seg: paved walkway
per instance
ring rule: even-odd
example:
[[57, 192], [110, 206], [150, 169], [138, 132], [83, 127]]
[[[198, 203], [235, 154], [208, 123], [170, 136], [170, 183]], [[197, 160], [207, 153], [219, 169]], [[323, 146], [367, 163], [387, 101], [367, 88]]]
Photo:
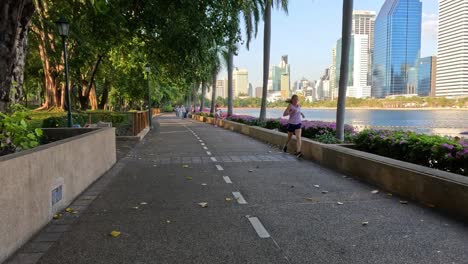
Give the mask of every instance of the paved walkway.
[[[444, 263], [468, 263], [468, 229], [466, 225], [434, 211], [411, 203], [402, 205], [399, 198], [382, 192], [373, 195], [373, 187], [307, 161], [299, 160], [265, 144], [236, 133], [189, 120], [180, 120], [170, 116], [163, 116], [158, 119], [158, 128], [149, 133], [142, 143], [136, 146], [128, 156], [119, 161], [113, 177], [107, 175], [94, 191], [101, 191], [69, 228], [47, 251], [38, 262], [43, 264], [84, 263], [130, 263], [134, 264], [153, 263], [286, 263]], [[108, 235], [114, 229], [122, 234], [116, 238]], [[207, 203], [206, 209], [199, 206], [203, 202]]]

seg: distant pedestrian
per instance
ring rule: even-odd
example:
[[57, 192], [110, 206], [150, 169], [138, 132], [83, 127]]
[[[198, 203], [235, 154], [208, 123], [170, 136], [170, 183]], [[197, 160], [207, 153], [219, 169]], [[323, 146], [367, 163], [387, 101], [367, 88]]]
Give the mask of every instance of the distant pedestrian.
[[282, 116], [289, 116], [287, 127], [288, 134], [288, 138], [286, 143], [283, 148], [283, 152], [287, 152], [287, 148], [290, 141], [293, 135], [297, 136], [296, 137], [296, 150], [295, 155], [299, 158], [303, 156], [301, 149], [302, 144], [301, 140], [302, 124], [301, 125], [302, 119], [300, 118], [305, 116], [302, 114], [298, 96], [294, 94], [291, 98], [287, 100], [288, 106], [284, 112]]
[[181, 109], [181, 116], [182, 120], [184, 118], [186, 118], [186, 109], [184, 105], [182, 105], [180, 109]]
[[222, 117], [222, 111], [219, 105], [217, 103], [215, 106], [215, 127], [217, 127], [218, 119], [221, 119]]
[[180, 115], [179, 111], [179, 107], [177, 104], [174, 108], [175, 114], [176, 112], [176, 117], [179, 117]]

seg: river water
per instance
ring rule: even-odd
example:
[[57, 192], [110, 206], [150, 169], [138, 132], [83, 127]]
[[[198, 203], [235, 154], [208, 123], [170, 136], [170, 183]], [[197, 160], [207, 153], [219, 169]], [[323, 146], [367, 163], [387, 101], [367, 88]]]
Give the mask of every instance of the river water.
[[[346, 123], [361, 129], [365, 127], [381, 127], [398, 129], [399, 128], [413, 130], [424, 133], [433, 134], [439, 134], [455, 136], [462, 132], [468, 131], [468, 111], [461, 110], [386, 110], [348, 109], [346, 112]], [[336, 117], [336, 110], [332, 109], [301, 109], [307, 120], [335, 121]], [[244, 109], [246, 108], [238, 108], [234, 109], [234, 114], [244, 114], [258, 117], [260, 110], [256, 108]], [[278, 118], [282, 116], [284, 109], [267, 109], [267, 118]]]

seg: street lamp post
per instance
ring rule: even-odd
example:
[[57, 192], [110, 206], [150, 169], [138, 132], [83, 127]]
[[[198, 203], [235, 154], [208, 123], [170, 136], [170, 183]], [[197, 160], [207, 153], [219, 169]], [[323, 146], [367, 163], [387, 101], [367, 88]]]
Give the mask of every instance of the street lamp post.
[[151, 70], [149, 64], [146, 64], [145, 69], [145, 70], [147, 74], [147, 79], [148, 97], [148, 114], [149, 128], [151, 131], [152, 127], [152, 115], [151, 100], [150, 85], [150, 81], [149, 77], [150, 71]]
[[65, 67], [65, 95], [67, 107], [67, 109], [68, 127], [72, 128], [73, 124], [71, 110], [71, 102], [69, 88], [69, 77], [68, 62], [66, 44], [66, 39], [68, 35], [69, 27], [69, 22], [62, 17], [57, 21], [56, 20], [56, 24], [59, 30], [59, 33], [62, 38], [63, 52]]

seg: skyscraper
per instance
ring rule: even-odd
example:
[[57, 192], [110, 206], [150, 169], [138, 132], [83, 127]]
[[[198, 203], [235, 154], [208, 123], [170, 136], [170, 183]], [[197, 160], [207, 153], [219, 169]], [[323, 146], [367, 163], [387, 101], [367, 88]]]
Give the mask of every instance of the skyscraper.
[[332, 99], [335, 99], [338, 95], [338, 84], [336, 81], [336, 71], [337, 67], [336, 62], [336, 53], [337, 55], [336, 49], [336, 45], [334, 46], [332, 50], [332, 64], [330, 67], [330, 85], [331, 95]]
[[[349, 62], [348, 80], [347, 95], [349, 97], [361, 98], [370, 97], [370, 87], [367, 83], [369, 60], [370, 55], [368, 49], [369, 35], [352, 35], [351, 42]], [[339, 65], [341, 65], [341, 52], [337, 52], [336, 61], [336, 66], [335, 83], [338, 84], [341, 72]], [[341, 39], [337, 41], [336, 50], [341, 51], [342, 40]]]
[[[271, 82], [272, 86], [269, 90], [274, 91], [280, 91], [284, 89], [281, 87], [282, 83], [283, 76], [286, 75], [290, 78], [290, 66], [288, 63], [288, 56], [286, 55], [282, 55], [280, 65], [270, 67], [269, 78]], [[290, 83], [288, 83], [288, 86], [290, 86]]]
[[233, 89], [234, 97], [244, 96], [248, 96], [248, 90], [249, 86], [248, 77], [248, 71], [245, 69], [241, 69], [235, 68], [233, 71]]
[[382, 98], [387, 96], [396, 95], [411, 94], [417, 91], [417, 68], [420, 56], [421, 38], [421, 30], [422, 4], [420, 0], [386, 0], [381, 9], [377, 17], [375, 24], [375, 30], [374, 51], [372, 73], [372, 97]]
[[369, 57], [368, 62], [367, 85], [371, 86], [372, 74], [372, 57], [374, 46], [374, 38], [375, 26], [376, 12], [372, 11], [355, 10], [353, 12], [352, 33], [358, 35], [367, 35], [369, 38], [368, 45], [368, 49]]
[[434, 55], [429, 57], [421, 58], [419, 63], [418, 70], [418, 87], [417, 92], [418, 96], [435, 96], [436, 73], [436, 69], [437, 59]]
[[369, 37], [369, 50], [372, 50], [374, 46], [374, 33], [376, 14], [374, 11], [370, 11], [354, 10], [353, 12], [352, 33], [355, 34], [364, 35], [368, 35]]
[[436, 96], [468, 96], [468, 67], [466, 66], [468, 62], [468, 49], [466, 49], [466, 39], [468, 36], [468, 28], [465, 23], [468, 19], [468, 1], [464, 0], [439, 0], [439, 21], [437, 65]]

